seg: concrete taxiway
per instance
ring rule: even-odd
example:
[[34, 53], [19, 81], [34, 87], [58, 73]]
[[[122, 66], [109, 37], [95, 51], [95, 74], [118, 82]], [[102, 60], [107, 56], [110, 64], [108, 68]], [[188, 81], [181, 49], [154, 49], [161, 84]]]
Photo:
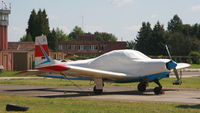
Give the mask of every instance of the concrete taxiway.
[[104, 87], [104, 93], [101, 95], [94, 95], [92, 92], [92, 87], [86, 86], [79, 87], [73, 86], [61, 86], [57, 87], [49, 86], [34, 86], [14, 85], [0, 85], [0, 94], [12, 95], [29, 96], [33, 96], [45, 98], [74, 98], [85, 99], [102, 100], [131, 101], [135, 101], [156, 102], [170, 103], [189, 104], [200, 104], [200, 89], [170, 89], [164, 89], [165, 94], [159, 95], [154, 95], [153, 90], [149, 88], [146, 92], [142, 93], [137, 91], [136, 87], [124, 86], [108, 86]]

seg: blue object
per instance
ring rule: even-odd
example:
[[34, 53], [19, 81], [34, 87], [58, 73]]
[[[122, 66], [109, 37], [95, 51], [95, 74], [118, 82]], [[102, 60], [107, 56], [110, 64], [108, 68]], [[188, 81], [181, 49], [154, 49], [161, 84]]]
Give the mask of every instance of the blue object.
[[177, 64], [175, 61], [171, 61], [166, 64], [167, 69], [171, 70], [172, 69], [176, 68]]

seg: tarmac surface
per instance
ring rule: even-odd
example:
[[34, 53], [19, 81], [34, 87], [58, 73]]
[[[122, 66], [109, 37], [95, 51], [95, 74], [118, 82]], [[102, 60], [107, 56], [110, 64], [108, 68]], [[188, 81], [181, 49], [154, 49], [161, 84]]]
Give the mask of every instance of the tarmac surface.
[[[79, 87], [73, 86], [38, 86], [18, 85], [0, 85], [0, 94], [10, 95], [31, 96], [39, 97], [44, 98], [74, 98], [85, 99], [102, 100], [123, 101], [130, 101], [128, 102], [134, 101], [157, 102], [168, 103], [189, 104], [200, 104], [200, 89], [176, 89], [172, 88], [168, 89], [163, 88], [164, 94], [158, 95], [154, 95], [153, 88], [149, 88], [146, 92], [142, 93], [137, 91], [137, 86], [108, 86], [104, 87], [104, 93], [101, 95], [95, 95], [92, 90], [93, 90], [93, 87], [89, 86], [83, 86]], [[192, 70], [190, 69], [183, 72], [183, 78], [194, 77], [200, 77], [200, 69], [194, 69]], [[0, 77], [0, 80], [19, 79], [40, 79], [43, 77]], [[172, 77], [176, 77], [174, 76], [169, 76]]]
[[95, 95], [92, 91], [92, 87], [88, 86], [83, 86], [79, 87], [73, 86], [61, 86], [57, 87], [53, 86], [37, 86], [17, 85], [0, 85], [0, 94], [13, 95], [28, 96], [32, 96], [44, 98], [74, 98], [83, 99], [102, 100], [123, 101], [127, 101], [131, 102], [135, 101], [156, 102], [168, 103], [189, 104], [200, 104], [200, 89], [172, 89], [174, 88], [167, 89], [163, 89], [163, 90], [165, 94], [158, 95], [154, 95], [153, 90], [153, 88], [149, 88], [146, 92], [142, 93], [137, 91], [136, 87], [126, 86], [108, 86], [104, 87], [104, 93], [101, 95]]

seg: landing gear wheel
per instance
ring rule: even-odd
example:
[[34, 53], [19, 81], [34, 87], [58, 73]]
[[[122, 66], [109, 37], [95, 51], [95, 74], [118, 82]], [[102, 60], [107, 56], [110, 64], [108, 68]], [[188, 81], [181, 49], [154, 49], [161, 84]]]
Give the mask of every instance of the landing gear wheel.
[[162, 88], [160, 87], [155, 87], [154, 90], [155, 95], [163, 94], [161, 92]]
[[138, 87], [138, 91], [142, 92], [146, 91], [147, 83], [141, 82], [140, 84], [139, 82], [137, 89]]
[[96, 86], [94, 86], [93, 91], [96, 95], [98, 95], [102, 94], [103, 90], [104, 89], [96, 89]]

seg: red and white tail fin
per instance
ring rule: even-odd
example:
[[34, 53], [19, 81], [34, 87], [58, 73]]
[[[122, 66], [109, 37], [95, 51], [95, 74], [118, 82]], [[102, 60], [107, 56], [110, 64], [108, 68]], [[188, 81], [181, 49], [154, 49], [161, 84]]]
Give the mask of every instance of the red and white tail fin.
[[36, 37], [35, 42], [35, 68], [41, 67], [54, 64], [56, 63], [49, 57], [49, 53], [48, 44], [46, 36], [43, 35], [41, 36]]

